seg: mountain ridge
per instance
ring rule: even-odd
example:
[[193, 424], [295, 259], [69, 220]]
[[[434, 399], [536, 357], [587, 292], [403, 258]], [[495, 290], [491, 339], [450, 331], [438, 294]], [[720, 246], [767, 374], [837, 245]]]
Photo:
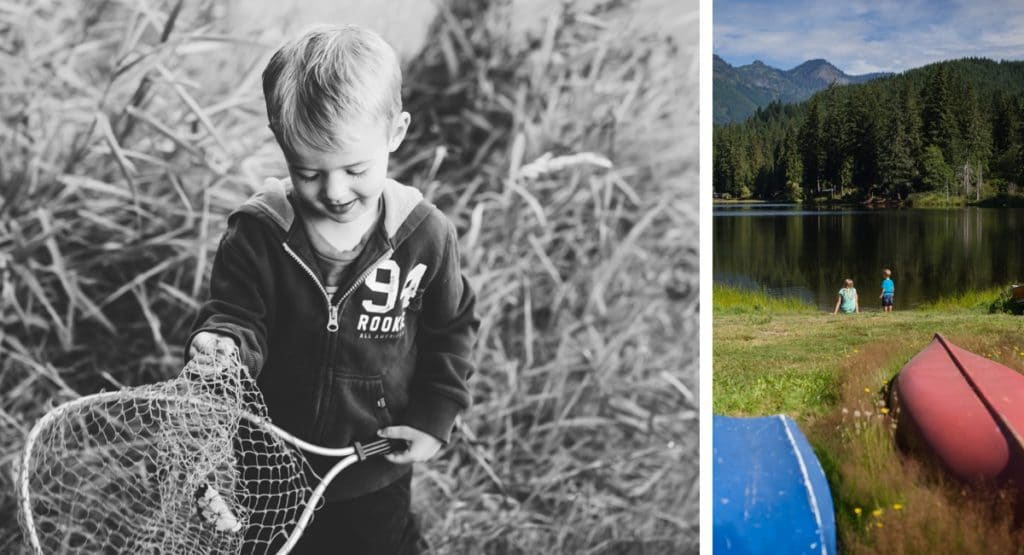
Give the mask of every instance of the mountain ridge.
[[860, 75], [847, 74], [823, 58], [810, 59], [788, 70], [777, 69], [757, 59], [747, 65], [733, 66], [715, 53], [713, 59], [713, 120], [716, 125], [743, 121], [761, 107], [767, 106], [771, 101], [781, 101], [785, 103], [793, 103], [805, 100], [815, 93], [833, 84], [842, 85], [861, 83], [875, 79], [892, 75], [891, 73], [872, 73]]

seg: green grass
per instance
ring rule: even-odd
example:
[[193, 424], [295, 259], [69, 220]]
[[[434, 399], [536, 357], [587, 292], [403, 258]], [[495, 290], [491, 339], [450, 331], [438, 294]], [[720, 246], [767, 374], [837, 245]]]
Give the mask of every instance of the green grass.
[[[394, 178], [418, 187], [456, 223], [465, 270], [476, 291], [482, 320], [471, 384], [474, 400], [450, 446], [437, 459], [416, 468], [414, 502], [428, 538], [439, 553], [672, 553], [693, 551], [697, 543], [697, 145], [696, 34], [682, 33], [684, 43], [650, 32], [623, 32], [634, 14], [631, 3], [601, 3], [554, 12], [540, 41], [513, 40], [502, 3], [455, 0], [444, 3], [427, 47], [405, 68], [405, 106], [415, 118], [406, 141], [391, 159]], [[0, 552], [17, 552], [21, 544], [13, 494], [13, 468], [28, 429], [51, 404], [107, 388], [153, 382], [176, 374], [182, 366], [182, 347], [198, 305], [205, 298], [210, 266], [227, 214], [259, 187], [266, 168], [281, 165], [263, 114], [258, 75], [268, 48], [231, 35], [205, 3], [142, 2], [88, 3], [60, 0], [0, 13], [10, 51], [0, 52], [5, 84], [0, 95], [0, 245], [0, 523]], [[548, 152], [557, 157], [589, 152], [612, 161], [612, 168], [587, 163], [533, 164]]]
[[1024, 195], [1018, 194], [1001, 193], [993, 190], [989, 187], [983, 187], [980, 199], [973, 195], [948, 195], [943, 191], [933, 191], [913, 193], [908, 196], [908, 204], [916, 208], [936, 208], [974, 206], [991, 207], [1017, 207], [1024, 206]]
[[948, 195], [943, 191], [929, 191], [909, 194], [907, 200], [908, 204], [916, 208], [939, 207], [962, 207], [967, 205], [974, 200], [960, 195]]
[[1006, 294], [1006, 287], [995, 287], [982, 290], [969, 290], [918, 305], [917, 309], [927, 311], [945, 311], [966, 310], [979, 313], [988, 313], [993, 304], [999, 301], [1000, 297]]
[[713, 298], [714, 314], [798, 313], [813, 312], [817, 309], [813, 304], [799, 299], [771, 295], [764, 291], [749, 290], [718, 284], [713, 284]]
[[1023, 533], [1011, 530], [1009, 500], [986, 492], [972, 493], [945, 482], [940, 474], [895, 450], [891, 420], [883, 393], [890, 378], [938, 332], [959, 345], [1024, 372], [1024, 319], [1006, 314], [989, 314], [979, 306], [992, 299], [992, 292], [978, 292], [934, 303], [927, 309], [853, 315], [787, 312], [737, 313], [714, 306], [713, 357], [713, 413], [750, 416], [783, 413], [794, 416], [814, 447], [830, 481], [843, 553], [1018, 553]]

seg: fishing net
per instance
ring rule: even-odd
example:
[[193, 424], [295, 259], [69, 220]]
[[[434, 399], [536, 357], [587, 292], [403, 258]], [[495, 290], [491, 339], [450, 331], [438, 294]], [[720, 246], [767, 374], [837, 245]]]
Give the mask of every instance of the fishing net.
[[315, 478], [302, 455], [273, 431], [262, 397], [245, 368], [234, 359], [199, 356], [188, 363], [179, 377], [165, 382], [84, 397], [57, 407], [38, 422], [28, 437], [19, 480], [20, 517], [27, 539], [37, 553], [162, 553], [275, 553], [284, 544], [311, 497], [310, 478]]

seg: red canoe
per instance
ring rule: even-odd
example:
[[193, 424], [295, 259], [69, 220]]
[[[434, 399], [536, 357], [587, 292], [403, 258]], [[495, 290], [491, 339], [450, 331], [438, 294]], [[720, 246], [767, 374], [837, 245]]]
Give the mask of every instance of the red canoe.
[[937, 333], [932, 342], [903, 367], [897, 378], [895, 390], [899, 411], [897, 435], [900, 440], [913, 449], [929, 453], [954, 476], [971, 483], [998, 483], [1011, 479], [1024, 484], [1024, 401], [1024, 375], [1005, 366], [955, 346]]

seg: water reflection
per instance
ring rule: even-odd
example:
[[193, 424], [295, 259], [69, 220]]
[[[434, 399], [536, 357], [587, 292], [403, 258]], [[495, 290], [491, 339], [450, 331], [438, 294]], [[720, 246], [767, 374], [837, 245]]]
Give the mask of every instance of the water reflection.
[[763, 287], [773, 293], [791, 295], [812, 301], [824, 309], [831, 309], [844, 277], [854, 278], [863, 309], [878, 309], [882, 268], [892, 268], [897, 288], [895, 308], [910, 308], [922, 302], [968, 290], [1004, 286], [1024, 278], [1024, 250], [1020, 244], [1024, 233], [1024, 209], [944, 209], [818, 210], [778, 204], [715, 206], [713, 224], [713, 280], [745, 287]]
[[714, 217], [751, 217], [784, 215], [788, 216], [834, 214], [854, 214], [871, 212], [868, 210], [860, 210], [838, 209], [822, 207], [818, 208], [805, 208], [798, 205], [779, 203], [769, 203], [745, 204], [741, 203], [733, 205], [715, 205], [714, 212]]

